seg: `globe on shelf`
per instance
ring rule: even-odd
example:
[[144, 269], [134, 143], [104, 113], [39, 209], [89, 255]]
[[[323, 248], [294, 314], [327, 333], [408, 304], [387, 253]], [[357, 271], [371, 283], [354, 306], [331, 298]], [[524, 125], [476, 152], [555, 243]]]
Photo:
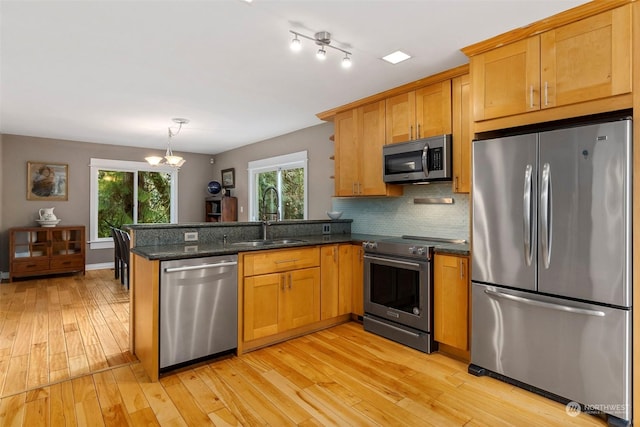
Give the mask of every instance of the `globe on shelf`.
[[219, 194], [222, 188], [221, 184], [217, 181], [212, 181], [208, 183], [208, 187], [207, 188], [209, 193], [214, 195]]

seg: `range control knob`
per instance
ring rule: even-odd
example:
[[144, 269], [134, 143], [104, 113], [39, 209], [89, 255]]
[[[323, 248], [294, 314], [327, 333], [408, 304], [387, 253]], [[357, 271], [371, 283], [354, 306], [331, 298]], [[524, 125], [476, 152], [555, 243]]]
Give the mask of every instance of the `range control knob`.
[[424, 256], [426, 253], [426, 248], [424, 247], [421, 247], [417, 248], [417, 254], [421, 256]]
[[362, 245], [364, 249], [373, 249], [377, 248], [377, 243], [375, 242], [364, 241]]
[[416, 247], [414, 246], [410, 246], [408, 250], [410, 254], [416, 254]]

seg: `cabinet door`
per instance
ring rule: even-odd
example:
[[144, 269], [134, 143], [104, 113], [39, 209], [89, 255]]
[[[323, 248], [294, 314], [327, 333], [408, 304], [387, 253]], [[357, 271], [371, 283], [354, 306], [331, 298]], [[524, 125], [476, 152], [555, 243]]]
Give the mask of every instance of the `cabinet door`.
[[436, 254], [434, 264], [434, 328], [435, 340], [462, 350], [468, 350], [468, 291], [469, 287], [468, 278], [468, 257], [462, 257]]
[[339, 245], [337, 249], [338, 253], [339, 275], [338, 281], [339, 285], [338, 292], [338, 308], [337, 315], [348, 314], [352, 312], [352, 283], [353, 277], [352, 254], [352, 245], [348, 244]]
[[452, 107], [451, 80], [447, 80], [440, 83], [435, 84], [416, 90], [415, 93], [416, 135], [417, 139], [427, 137], [452, 133]]
[[340, 275], [339, 254], [338, 245], [327, 245], [320, 248], [321, 266], [321, 320], [338, 316]]
[[335, 143], [335, 151], [334, 155], [335, 161], [335, 196], [351, 196], [357, 193], [359, 166], [362, 161], [357, 136], [357, 109], [353, 109], [336, 115], [334, 119]]
[[523, 113], [540, 109], [539, 97], [540, 83], [540, 40], [538, 35], [471, 57], [470, 63], [473, 85], [474, 120], [479, 121]]
[[279, 332], [279, 328], [281, 312], [281, 300], [280, 293], [284, 292], [285, 282], [285, 275], [276, 273], [244, 278], [244, 340], [248, 341], [266, 336], [272, 335]]
[[627, 5], [541, 34], [541, 100], [542, 108], [566, 105], [631, 92], [631, 5]]
[[363, 288], [364, 273], [363, 250], [360, 245], [352, 245], [352, 313], [353, 313], [359, 316], [364, 316], [363, 299], [364, 299]]
[[469, 193], [471, 184], [471, 162], [472, 132], [472, 119], [470, 113], [471, 107], [469, 75], [464, 75], [453, 79], [452, 85], [453, 109], [453, 145], [452, 149], [453, 153], [453, 191], [459, 193]]
[[358, 136], [360, 151], [358, 158], [351, 164], [348, 167], [355, 170], [356, 161], [359, 165], [357, 168], [360, 173], [358, 188], [358, 194], [367, 196], [374, 195], [387, 195], [387, 186], [383, 180], [383, 169], [382, 150], [385, 143], [385, 102], [381, 101], [358, 108]]
[[316, 267], [307, 269], [295, 270], [284, 274], [286, 283], [284, 292], [285, 298], [281, 312], [280, 322], [281, 326], [278, 332], [307, 325], [320, 320], [320, 268]]
[[386, 144], [405, 142], [416, 138], [415, 117], [415, 92], [412, 91], [386, 99]]

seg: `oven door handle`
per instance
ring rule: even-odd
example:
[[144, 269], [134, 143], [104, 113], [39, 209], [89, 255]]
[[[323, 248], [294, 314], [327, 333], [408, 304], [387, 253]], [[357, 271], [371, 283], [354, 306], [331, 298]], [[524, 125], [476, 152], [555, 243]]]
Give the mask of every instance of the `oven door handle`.
[[383, 261], [388, 262], [393, 264], [397, 264], [415, 267], [418, 268], [421, 266], [419, 263], [410, 262], [391, 259], [378, 257], [364, 254], [364, 258], [367, 259], [377, 261]]

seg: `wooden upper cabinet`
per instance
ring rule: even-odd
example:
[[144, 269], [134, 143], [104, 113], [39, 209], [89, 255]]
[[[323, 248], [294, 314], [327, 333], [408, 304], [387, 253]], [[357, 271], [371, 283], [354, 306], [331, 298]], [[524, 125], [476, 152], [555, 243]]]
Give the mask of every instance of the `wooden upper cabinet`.
[[414, 139], [413, 135], [415, 131], [415, 92], [413, 91], [386, 99], [386, 143], [389, 144], [404, 142]]
[[379, 101], [339, 113], [334, 117], [335, 147], [335, 196], [393, 196], [402, 194], [402, 187], [385, 184], [383, 180], [382, 148], [385, 142], [385, 101]]
[[422, 88], [415, 91], [415, 105], [417, 129], [417, 138], [422, 138], [452, 133], [452, 103], [451, 80], [445, 80], [445, 81]]
[[470, 93], [471, 91], [469, 74], [452, 79], [453, 128], [452, 146], [453, 158], [453, 191], [459, 193], [469, 193], [471, 185], [471, 159], [472, 141], [473, 137], [472, 133], [471, 102]]
[[541, 108], [546, 108], [572, 104], [631, 92], [631, 5], [628, 5], [540, 34], [541, 66]]
[[[357, 109], [358, 125], [359, 134], [358, 137], [361, 150], [358, 168], [360, 172], [359, 187], [359, 195], [388, 195], [388, 187], [383, 180], [383, 170], [382, 149], [385, 143], [385, 106], [384, 102], [377, 102], [377, 103], [366, 105]], [[349, 167], [353, 167], [354, 163]]]
[[431, 136], [452, 133], [451, 102], [451, 79], [445, 81], [427, 86], [416, 90], [391, 97], [386, 100], [386, 144], [399, 143]]
[[539, 102], [535, 100], [539, 97], [539, 37], [532, 38], [513, 43], [470, 58], [470, 63], [473, 85], [474, 120], [478, 121], [522, 113], [539, 109]]
[[590, 101], [631, 92], [631, 5], [626, 5], [542, 33], [471, 57], [470, 61], [473, 87], [474, 120], [479, 121]]
[[359, 177], [359, 165], [362, 161], [360, 157], [361, 153], [357, 136], [357, 109], [342, 112], [336, 115], [334, 121], [335, 147], [334, 160], [335, 158], [335, 196], [351, 196], [356, 194], [356, 188]]

